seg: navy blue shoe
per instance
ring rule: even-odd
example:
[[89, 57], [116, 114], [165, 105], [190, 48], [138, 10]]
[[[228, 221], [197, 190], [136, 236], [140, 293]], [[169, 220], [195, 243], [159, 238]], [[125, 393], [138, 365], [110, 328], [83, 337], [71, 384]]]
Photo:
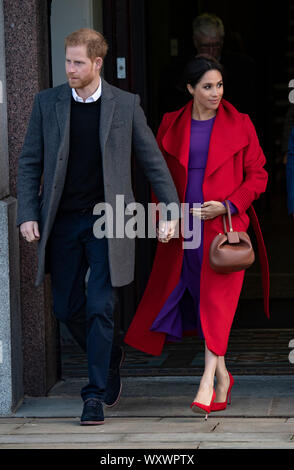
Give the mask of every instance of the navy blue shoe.
[[90, 398], [86, 400], [85, 401], [80, 423], [82, 425], [97, 425], [104, 424], [104, 419], [103, 406], [102, 402], [98, 399], [94, 398]]
[[121, 394], [122, 388], [122, 384], [120, 376], [120, 369], [124, 361], [125, 357], [125, 353], [122, 347], [119, 347], [114, 355], [112, 356], [110, 368], [109, 370], [107, 384], [104, 401], [107, 408], [113, 407], [118, 404]]

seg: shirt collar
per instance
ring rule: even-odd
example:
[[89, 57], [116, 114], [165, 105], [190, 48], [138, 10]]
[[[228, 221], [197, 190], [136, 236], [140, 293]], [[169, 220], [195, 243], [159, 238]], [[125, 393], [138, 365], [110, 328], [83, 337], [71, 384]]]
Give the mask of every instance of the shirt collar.
[[78, 102], [85, 103], [89, 103], [97, 101], [101, 96], [102, 90], [102, 81], [100, 78], [100, 83], [96, 91], [89, 97], [84, 101], [83, 100], [76, 92], [76, 91], [73, 87], [72, 90], [72, 95], [74, 100]]

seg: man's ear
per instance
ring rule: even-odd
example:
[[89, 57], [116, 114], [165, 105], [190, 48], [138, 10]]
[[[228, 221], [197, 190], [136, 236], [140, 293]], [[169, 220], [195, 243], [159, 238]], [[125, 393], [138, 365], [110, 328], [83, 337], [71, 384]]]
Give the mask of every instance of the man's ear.
[[97, 70], [101, 70], [101, 69], [103, 65], [103, 59], [101, 57], [97, 57], [97, 59], [96, 57], [94, 61], [96, 69]]

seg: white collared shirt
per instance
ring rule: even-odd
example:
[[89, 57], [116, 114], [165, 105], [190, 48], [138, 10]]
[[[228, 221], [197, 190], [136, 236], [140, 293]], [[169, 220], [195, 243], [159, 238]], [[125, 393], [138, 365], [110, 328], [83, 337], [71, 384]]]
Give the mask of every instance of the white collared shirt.
[[102, 81], [100, 78], [100, 82], [99, 86], [95, 92], [89, 97], [84, 101], [76, 92], [74, 88], [72, 88], [72, 95], [74, 100], [78, 102], [85, 103], [89, 103], [97, 101], [100, 97], [102, 92]]

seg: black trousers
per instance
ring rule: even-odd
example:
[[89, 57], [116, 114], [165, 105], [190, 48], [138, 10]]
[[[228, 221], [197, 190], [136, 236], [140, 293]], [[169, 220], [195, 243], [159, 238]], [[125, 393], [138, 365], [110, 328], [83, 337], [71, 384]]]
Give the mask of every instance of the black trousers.
[[[51, 233], [48, 245], [53, 299], [53, 309], [56, 317], [67, 325], [69, 330], [82, 349], [87, 352], [89, 383], [80, 391], [83, 400], [93, 397], [103, 400], [111, 358], [115, 361], [116, 350], [118, 346], [113, 345], [114, 320], [113, 315], [116, 298], [116, 292], [111, 284], [108, 259], [108, 247], [106, 238], [98, 239], [93, 235], [93, 226], [98, 216], [94, 216], [91, 211], [81, 211], [72, 213], [58, 213]], [[87, 286], [85, 280], [88, 268], [91, 268]]]

